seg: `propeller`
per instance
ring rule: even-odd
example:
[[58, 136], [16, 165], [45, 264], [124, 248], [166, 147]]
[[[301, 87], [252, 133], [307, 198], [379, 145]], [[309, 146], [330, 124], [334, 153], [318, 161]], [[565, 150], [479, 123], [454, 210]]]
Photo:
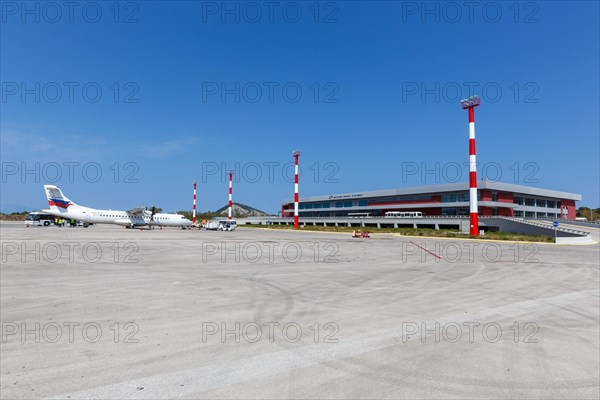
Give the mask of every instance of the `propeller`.
[[151, 209], [151, 213], [150, 220], [153, 221], [154, 216], [156, 213], [156, 209], [155, 205], [152, 205]]
[[154, 216], [156, 213], [157, 209], [155, 205], [152, 205], [149, 211], [148, 207], [145, 207], [145, 211], [143, 215], [148, 216], [148, 212], [150, 215], [150, 221], [153, 222], [154, 220]]

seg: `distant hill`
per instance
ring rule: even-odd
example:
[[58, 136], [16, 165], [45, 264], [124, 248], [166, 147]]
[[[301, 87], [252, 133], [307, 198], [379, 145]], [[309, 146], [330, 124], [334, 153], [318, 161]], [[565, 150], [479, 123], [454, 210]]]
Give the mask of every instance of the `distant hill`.
[[[254, 208], [250, 206], [239, 203], [234, 202], [232, 206], [232, 212], [233, 216], [238, 217], [250, 217], [265, 216], [270, 215], [260, 210]], [[228, 215], [228, 205], [226, 205], [215, 212], [221, 215]]]
[[0, 213], [7, 214], [17, 213], [21, 213], [27, 211], [34, 211], [39, 209], [30, 206], [18, 204], [12, 204], [4, 203], [0, 205]]

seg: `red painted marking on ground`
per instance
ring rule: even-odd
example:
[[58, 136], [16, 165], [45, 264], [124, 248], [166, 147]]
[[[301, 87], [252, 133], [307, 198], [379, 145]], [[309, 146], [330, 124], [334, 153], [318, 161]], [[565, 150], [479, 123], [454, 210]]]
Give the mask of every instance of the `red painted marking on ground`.
[[415, 243], [411, 241], [409, 242], [413, 244], [423, 250], [432, 255], [438, 259], [439, 259], [443, 258], [434, 253], [430, 251], [423, 247], [422, 247]]

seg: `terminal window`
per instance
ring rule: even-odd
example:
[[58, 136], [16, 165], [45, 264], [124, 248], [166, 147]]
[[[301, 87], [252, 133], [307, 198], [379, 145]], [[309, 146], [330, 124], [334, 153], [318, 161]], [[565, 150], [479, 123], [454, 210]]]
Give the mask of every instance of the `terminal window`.
[[454, 194], [447, 194], [441, 196], [441, 202], [445, 203], [448, 202], [456, 202], [457, 200], [457, 196]]

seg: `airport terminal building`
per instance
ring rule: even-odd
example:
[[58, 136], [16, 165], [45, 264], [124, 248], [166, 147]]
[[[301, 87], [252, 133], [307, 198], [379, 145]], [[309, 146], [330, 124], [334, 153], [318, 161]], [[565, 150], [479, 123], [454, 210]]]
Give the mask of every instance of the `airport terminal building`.
[[[423, 216], [469, 216], [469, 183], [465, 182], [408, 188], [305, 197], [299, 199], [299, 217], [343, 217], [359, 215], [366, 215], [376, 217], [384, 217], [387, 212], [399, 211], [403, 212], [414, 211], [421, 212]], [[477, 181], [479, 216], [500, 216], [534, 218], [556, 218], [576, 219], [576, 201], [581, 201], [581, 195], [572, 193], [490, 181]], [[283, 204], [281, 213], [282, 217], [291, 217], [294, 213], [294, 204], [292, 198]]]

